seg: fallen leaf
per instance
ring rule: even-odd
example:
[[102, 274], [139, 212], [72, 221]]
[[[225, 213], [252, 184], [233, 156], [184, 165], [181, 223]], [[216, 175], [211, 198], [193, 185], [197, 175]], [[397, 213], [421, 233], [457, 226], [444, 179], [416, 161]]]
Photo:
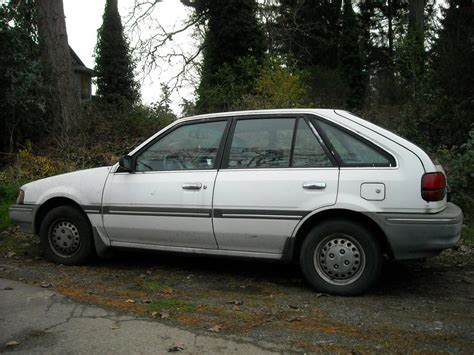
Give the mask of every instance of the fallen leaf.
[[40, 285], [42, 288], [48, 288], [52, 286], [52, 284], [50, 283], [45, 283], [47, 282], [43, 283]]
[[223, 328], [219, 325], [216, 325], [210, 328], [208, 328], [208, 331], [217, 333], [221, 331], [222, 329]]
[[8, 286], [3, 289], [5, 290], [13, 290], [13, 288]]
[[235, 305], [231, 308], [235, 311], [240, 311], [240, 307], [236, 305]]
[[135, 300], [132, 299], [128, 299], [124, 302], [127, 303], [135, 303]]
[[142, 303], [148, 304], [152, 302], [151, 301], [150, 299], [144, 299], [146, 300], [142, 300]]
[[159, 315], [161, 319], [168, 319], [169, 317], [169, 313], [165, 312], [160, 312]]
[[228, 301], [227, 304], [240, 305], [244, 304], [243, 303], [242, 301]]
[[180, 345], [182, 344], [178, 345], [173, 345], [172, 347], [168, 348], [168, 352], [179, 352], [184, 350], [185, 349], [184, 345]]
[[15, 252], [9, 252], [5, 254], [6, 259], [7, 258], [11, 258], [17, 255], [16, 254]]
[[294, 309], [299, 309], [299, 307], [295, 305], [288, 304], [288, 307]]
[[169, 287], [166, 287], [162, 289], [160, 293], [165, 294], [171, 294], [175, 291], [173, 289]]
[[293, 317], [286, 320], [289, 322], [299, 322], [302, 320], [298, 317]]
[[158, 312], [157, 311], [153, 311], [151, 314], [151, 318], [156, 319], [158, 314]]
[[6, 343], [6, 346], [9, 347], [13, 347], [19, 345], [20, 343], [16, 341], [10, 341]]

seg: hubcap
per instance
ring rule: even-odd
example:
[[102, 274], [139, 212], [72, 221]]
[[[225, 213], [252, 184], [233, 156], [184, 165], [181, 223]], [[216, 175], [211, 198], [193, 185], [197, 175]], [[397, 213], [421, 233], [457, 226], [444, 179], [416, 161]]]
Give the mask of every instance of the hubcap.
[[341, 234], [335, 234], [325, 237], [317, 246], [314, 255], [313, 260], [316, 271], [324, 280], [334, 285], [344, 285], [352, 283], [360, 277], [365, 267], [365, 255], [363, 249], [357, 241], [349, 235]]
[[59, 221], [52, 225], [50, 229], [49, 237], [49, 241], [52, 251], [56, 254], [61, 257], [70, 257], [76, 254], [80, 247], [80, 236], [79, 232], [77, 228], [74, 224], [69, 221]]

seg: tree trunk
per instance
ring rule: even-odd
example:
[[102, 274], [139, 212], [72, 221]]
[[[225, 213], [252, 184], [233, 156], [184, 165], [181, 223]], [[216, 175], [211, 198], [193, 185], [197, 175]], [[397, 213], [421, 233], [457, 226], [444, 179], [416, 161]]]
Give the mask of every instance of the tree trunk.
[[62, 148], [67, 148], [73, 130], [76, 126], [81, 116], [80, 95], [74, 76], [70, 51], [68, 42], [63, 5], [62, 0], [36, 0], [35, 4], [37, 15], [39, 37], [46, 74], [46, 79], [49, 85], [50, 90], [49, 97], [50, 110], [55, 125], [54, 129], [59, 139], [59, 143]]
[[424, 42], [424, 14], [425, 0], [409, 0], [409, 30], [415, 37], [419, 45], [423, 48]]

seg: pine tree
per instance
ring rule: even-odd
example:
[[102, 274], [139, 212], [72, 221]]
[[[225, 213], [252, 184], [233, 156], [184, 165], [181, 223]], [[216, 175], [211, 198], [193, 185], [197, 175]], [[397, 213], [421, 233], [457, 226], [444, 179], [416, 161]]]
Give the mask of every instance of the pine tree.
[[255, 0], [205, 0], [200, 2], [197, 11], [206, 12], [206, 17], [208, 21], [204, 44], [203, 59], [200, 84], [197, 90], [198, 99], [196, 105], [197, 112], [208, 112], [228, 109], [234, 102], [253, 89], [258, 72], [258, 66], [262, 63], [265, 51], [265, 40], [263, 31], [256, 17], [257, 6]]
[[125, 102], [129, 104], [135, 104], [139, 99], [139, 86], [134, 77], [134, 71], [135, 65], [132, 59], [131, 53], [128, 42], [124, 34], [118, 7], [117, 0], [107, 0], [103, 16], [103, 22], [98, 31], [98, 36], [95, 56], [97, 76], [97, 94], [107, 102], [114, 104], [119, 104]]
[[347, 105], [349, 109], [360, 109], [363, 104], [366, 90], [367, 80], [364, 69], [364, 64], [359, 44], [360, 30], [358, 22], [350, 0], [344, 0], [342, 23], [342, 30], [340, 48], [340, 60], [341, 70], [343, 77], [349, 88], [349, 94], [347, 100]]

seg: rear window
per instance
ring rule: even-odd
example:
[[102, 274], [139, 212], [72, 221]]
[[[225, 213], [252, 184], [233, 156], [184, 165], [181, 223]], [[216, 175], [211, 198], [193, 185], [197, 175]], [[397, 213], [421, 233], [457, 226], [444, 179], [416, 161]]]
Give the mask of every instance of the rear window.
[[360, 167], [392, 167], [396, 165], [395, 160], [391, 155], [369, 142], [362, 138], [349, 133], [342, 129], [322, 121], [317, 120], [318, 124], [331, 146], [331, 148], [342, 162], [343, 166]]

